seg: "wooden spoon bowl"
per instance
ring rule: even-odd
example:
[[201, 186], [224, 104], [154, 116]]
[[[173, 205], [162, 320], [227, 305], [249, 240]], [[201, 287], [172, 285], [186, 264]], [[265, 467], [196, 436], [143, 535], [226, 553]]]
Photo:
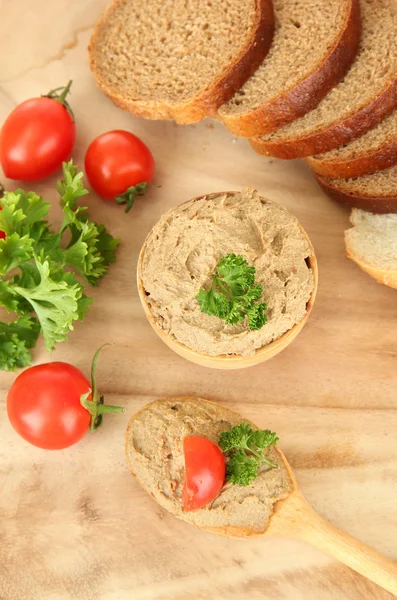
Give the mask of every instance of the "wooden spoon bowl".
[[[231, 537], [242, 538], [256, 537], [265, 535], [294, 538], [308, 543], [336, 559], [393, 594], [397, 595], [397, 563], [389, 559], [335, 527], [315, 512], [305, 498], [299, 487], [295, 476], [287, 460], [281, 450], [276, 446], [276, 451], [285, 467], [291, 483], [290, 492], [285, 498], [277, 501], [273, 505], [273, 512], [265, 529], [261, 531], [245, 526], [224, 526], [220, 527], [206, 526], [200, 526], [200, 528], [215, 534]], [[139, 416], [156, 403], [151, 403], [136, 413], [129, 422], [126, 437], [126, 450], [127, 458], [131, 471], [143, 488], [166, 509], [172, 511], [169, 504], [164, 504], [162, 496], [158, 497], [153, 492], [154, 487], [151, 483], [145, 485], [138, 473], [134, 461], [130, 459], [134, 451], [134, 425]], [[215, 403], [200, 399], [193, 399], [204, 407], [208, 406], [217, 408], [220, 414], [225, 414], [233, 415], [235, 422], [247, 421], [233, 412]], [[173, 403], [193, 400], [188, 397], [170, 399]], [[183, 513], [174, 515], [184, 518]], [[152, 436], [153, 432], [148, 431], [147, 435]], [[151, 460], [146, 456], [144, 460]], [[201, 435], [199, 430], [196, 434]]]

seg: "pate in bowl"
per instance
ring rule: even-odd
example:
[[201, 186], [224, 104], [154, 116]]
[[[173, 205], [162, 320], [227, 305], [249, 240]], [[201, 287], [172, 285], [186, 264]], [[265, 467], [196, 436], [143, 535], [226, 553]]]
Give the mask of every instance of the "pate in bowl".
[[[315, 298], [318, 276], [316, 259], [311, 242], [296, 218], [283, 207], [262, 197], [254, 190], [249, 188], [239, 192], [212, 193], [186, 202], [166, 212], [147, 236], [139, 257], [137, 274], [140, 299], [149, 321], [156, 332], [166, 344], [183, 357], [202, 365], [217, 368], [240, 368], [257, 364], [277, 354], [295, 338], [308, 318]], [[254, 268], [255, 285], [260, 291], [256, 304], [261, 303], [265, 306], [265, 321], [260, 328], [252, 329], [248, 315], [236, 322], [203, 311], [199, 301], [201, 292], [207, 295], [214, 289], [214, 280], [222, 260], [233, 255], [242, 263]], [[218, 279], [221, 287], [216, 287], [217, 293], [223, 293], [228, 301], [232, 297], [231, 290]]]

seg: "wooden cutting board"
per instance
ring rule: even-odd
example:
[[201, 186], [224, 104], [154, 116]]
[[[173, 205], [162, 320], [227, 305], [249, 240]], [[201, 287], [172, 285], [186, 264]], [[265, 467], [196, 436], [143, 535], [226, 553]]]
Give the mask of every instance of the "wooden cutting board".
[[[111, 342], [114, 346], [104, 349], [99, 366], [99, 383], [109, 402], [126, 406], [126, 415], [108, 418], [103, 430], [62, 452], [47, 452], [31, 447], [15, 435], [6, 417], [5, 398], [15, 374], [0, 373], [0, 600], [346, 600], [387, 600], [391, 595], [302, 543], [282, 539], [242, 541], [217, 538], [172, 518], [143, 493], [129, 474], [124, 458], [123, 437], [128, 418], [147, 402], [165, 395], [195, 394], [223, 402], [264, 427], [275, 429], [303, 490], [316, 510], [335, 524], [386, 555], [397, 559], [397, 470], [396, 461], [397, 439], [397, 293], [371, 280], [344, 256], [343, 231], [348, 225], [348, 213], [323, 195], [304, 163], [271, 160], [255, 155], [245, 140], [233, 138], [221, 125], [208, 121], [192, 127], [138, 120], [119, 110], [96, 89], [87, 65], [87, 47], [92, 26], [106, 4], [106, 0], [13, 0], [0, 0], [0, 122], [18, 102], [74, 80], [71, 101], [78, 121], [75, 161], [82, 166], [86, 147], [96, 134], [120, 127], [134, 132], [149, 144], [157, 161], [156, 185], [146, 198], [139, 199], [129, 215], [92, 195], [86, 199], [93, 217], [122, 239], [117, 262], [99, 288], [91, 291], [95, 301], [88, 316], [50, 357], [40, 344], [35, 353], [36, 364], [52, 359], [72, 362], [88, 374], [91, 357], [100, 343]], [[240, 188], [249, 184], [271, 199], [286, 205], [298, 218], [311, 237], [318, 256], [320, 273], [319, 294], [309, 323], [291, 347], [269, 362], [245, 371], [225, 372], [208, 370], [186, 362], [161, 343], [145, 319], [137, 297], [135, 274], [138, 251], [148, 231], [166, 209], [199, 194]], [[31, 187], [53, 202], [53, 221], [60, 222], [54, 178]], [[4, 181], [11, 190], [18, 184]]]

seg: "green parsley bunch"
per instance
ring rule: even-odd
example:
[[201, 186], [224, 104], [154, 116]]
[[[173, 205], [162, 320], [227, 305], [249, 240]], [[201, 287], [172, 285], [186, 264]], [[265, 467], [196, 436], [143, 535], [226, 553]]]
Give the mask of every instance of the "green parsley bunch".
[[75, 320], [82, 320], [92, 300], [84, 294], [84, 286], [75, 276], [79, 275], [91, 285], [96, 285], [107, 271], [109, 264], [116, 260], [115, 252], [120, 240], [111, 237], [104, 226], [89, 220], [87, 207], [77, 206], [77, 200], [88, 193], [82, 182], [83, 174], [78, 172], [71, 161], [63, 164], [63, 179], [58, 185], [63, 213], [63, 220], [59, 231], [53, 231], [46, 219], [49, 212], [50, 204], [34, 193], [18, 189], [14, 192], [5, 192], [0, 199], [0, 230], [5, 233], [5, 238], [0, 240], [0, 303], [6, 310], [18, 314], [12, 322], [0, 322], [0, 370], [11, 370], [27, 366], [31, 363], [30, 349], [34, 347], [41, 332], [48, 352], [53, 350], [56, 344], [65, 340]]

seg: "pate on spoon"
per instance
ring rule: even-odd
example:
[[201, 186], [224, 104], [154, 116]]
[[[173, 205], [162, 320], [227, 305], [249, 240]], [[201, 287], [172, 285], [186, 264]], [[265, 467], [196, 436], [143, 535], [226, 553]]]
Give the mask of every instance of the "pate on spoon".
[[307, 542], [330, 555], [397, 596], [397, 564], [332, 525], [316, 513], [306, 500], [299, 488], [294, 474], [281, 450], [276, 446], [269, 446], [263, 451], [264, 463], [258, 470], [257, 476], [247, 485], [234, 485], [227, 481], [213, 500], [198, 510], [184, 510], [183, 495], [186, 471], [185, 467], [184, 440], [191, 436], [200, 436], [217, 445], [221, 434], [242, 423], [250, 423], [238, 414], [216, 403], [193, 397], [163, 399], [150, 403], [133, 416], [128, 425], [126, 436], [126, 453], [130, 469], [144, 489], [163, 507], [177, 517], [205, 530], [225, 536], [245, 538], [267, 534], [294, 538]]

